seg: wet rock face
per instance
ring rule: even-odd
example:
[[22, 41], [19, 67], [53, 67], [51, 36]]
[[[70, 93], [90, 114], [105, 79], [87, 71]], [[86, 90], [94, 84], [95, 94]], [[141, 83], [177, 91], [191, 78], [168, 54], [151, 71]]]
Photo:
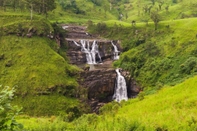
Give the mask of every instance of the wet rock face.
[[[115, 89], [116, 77], [117, 76], [116, 72], [112, 66], [112, 64], [114, 56], [114, 50], [115, 50], [111, 42], [111, 40], [101, 39], [85, 32], [86, 28], [81, 26], [65, 26], [67, 25], [61, 27], [63, 28], [68, 32], [66, 37], [67, 45], [68, 48], [67, 55], [70, 60], [70, 63], [78, 66], [84, 69], [84, 71], [80, 73], [79, 88], [86, 88], [87, 90], [88, 102], [87, 102], [90, 106], [92, 110], [92, 112], [98, 113], [99, 112], [99, 108], [104, 105], [104, 104], [113, 100], [114, 90]], [[81, 51], [81, 45], [82, 47], [80, 40], [89, 41], [90, 49], [90, 51], [94, 40], [95, 40], [98, 46], [98, 49], [102, 60], [102, 64], [97, 64], [92, 67], [92, 65], [90, 66], [85, 65], [87, 62], [85, 53]], [[125, 71], [121, 71], [121, 74], [126, 78], [128, 97], [130, 98], [134, 97], [139, 93], [140, 89], [138, 85], [135, 80], [131, 79], [131, 77], [129, 73]], [[113, 42], [116, 46], [118, 51], [122, 52], [121, 46], [119, 41], [113, 41]], [[97, 63], [100, 60], [96, 54], [96, 59]], [[74, 42], [74, 41], [78, 43], [74, 43]]]
[[[80, 40], [81, 39], [73, 39], [67, 38], [68, 46], [68, 51], [67, 55], [70, 59], [70, 63], [73, 64], [79, 65], [81, 64], [85, 64], [86, 62], [86, 54], [82, 52], [81, 51], [81, 46], [79, 46], [75, 45], [73, 41], [77, 42], [80, 45], [81, 45]], [[105, 40], [95, 39], [98, 45], [98, 49], [102, 60], [104, 60], [110, 58], [112, 60], [114, 55], [114, 53], [113, 55], [114, 49], [112, 45], [110, 40]], [[92, 39], [82, 39], [90, 42], [90, 50], [92, 45], [92, 44], [94, 40]], [[117, 41], [113, 42], [117, 45], [119, 51], [121, 51], [120, 45], [119, 45]], [[99, 60], [98, 54], [97, 56], [96, 54], [96, 59]]]
[[[84, 80], [80, 83], [81, 86], [87, 88], [88, 90], [88, 99], [91, 100], [97, 100], [100, 102], [109, 102], [113, 100], [112, 98], [114, 93], [114, 89], [116, 81], [116, 77], [117, 75], [115, 71], [116, 70], [110, 69], [106, 70], [95, 70], [83, 72], [81, 74], [81, 78], [82, 76]], [[125, 76], [127, 84], [128, 96], [129, 98], [134, 97], [139, 93], [140, 89], [140, 88], [134, 80], [129, 78], [128, 76]], [[122, 73], [123, 75], [127, 73]]]
[[84, 81], [82, 83], [83, 87], [88, 88], [88, 99], [96, 99], [96, 100], [108, 102], [111, 101], [113, 94], [114, 90], [114, 86], [115, 82], [116, 74], [114, 71], [115, 70], [94, 70], [90, 71], [84, 72], [80, 75], [84, 78]]
[[68, 31], [67, 36], [66, 34], [66, 38], [75, 38], [73, 39], [78, 38], [85, 39], [89, 39], [93, 37], [96, 37], [94, 36], [93, 36], [90, 34], [86, 32], [86, 27], [82, 26], [74, 26], [68, 25], [70, 26], [66, 25], [62, 25], [62, 28]]
[[[73, 64], [78, 65], [85, 64], [86, 62], [86, 54], [82, 52], [81, 51], [81, 44], [80, 40], [89, 41], [90, 47], [90, 51], [92, 46], [94, 39], [98, 45], [98, 49], [102, 60], [109, 59], [107, 58], [113, 59], [114, 53], [113, 55], [114, 49], [111, 43], [112, 40], [101, 39], [96, 36], [93, 35], [86, 32], [86, 27], [82, 26], [72, 26], [62, 25], [62, 28], [66, 30], [67, 32], [66, 38], [68, 50], [67, 53], [68, 58], [70, 59], [70, 63]], [[117, 47], [120, 52], [122, 51], [121, 47], [119, 43], [119, 41], [113, 41], [113, 42]], [[96, 54], [96, 60], [99, 60], [98, 56]], [[74, 41], [77, 42], [78, 45], [75, 44]]]

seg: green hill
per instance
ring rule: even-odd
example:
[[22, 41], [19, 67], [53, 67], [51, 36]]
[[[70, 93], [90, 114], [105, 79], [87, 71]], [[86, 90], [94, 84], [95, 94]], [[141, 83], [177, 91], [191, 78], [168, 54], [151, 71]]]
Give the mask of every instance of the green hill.
[[[28, 16], [22, 15], [1, 15], [1, 20], [0, 53], [0, 67], [1, 73], [0, 82], [3, 88], [5, 86], [15, 87], [16, 91], [17, 98], [15, 99], [14, 103], [22, 107], [24, 113], [32, 116], [46, 116], [64, 114], [72, 112], [71, 108], [78, 108], [80, 105], [77, 99], [72, 97], [76, 95], [75, 91], [78, 84], [76, 80], [77, 76], [77, 72], [81, 70], [72, 65], [68, 64], [68, 61], [65, 56], [63, 57], [61, 56], [64, 46], [59, 47], [53, 38], [51, 39], [46, 37], [49, 32], [55, 32], [54, 28], [55, 29], [49, 21], [38, 16], [31, 21]], [[25, 34], [32, 33], [31, 38], [28, 38]], [[77, 109], [78, 113], [79, 113], [81, 109]]]
[[[141, 130], [155, 130], [159, 131], [168, 130], [196, 130], [196, 102], [195, 83], [197, 79], [196, 75], [197, 69], [197, 37], [196, 0], [168, 0], [164, 1], [160, 0], [89, 0], [85, 1], [79, 0], [66, 1], [62, 0], [57, 0], [55, 9], [44, 11], [45, 3], [37, 1], [41, 6], [31, 5], [27, 4], [22, 5], [18, 3], [16, 10], [12, 10], [17, 6], [11, 6], [12, 1], [2, 1], [9, 4], [4, 4], [0, 3], [0, 66], [1, 75], [0, 80], [1, 87], [8, 86], [16, 88], [16, 97], [13, 103], [23, 107], [24, 115], [19, 117], [18, 120], [24, 124], [26, 129], [33, 130], [92, 130], [114, 131]], [[73, 120], [89, 110], [75, 98], [77, 84], [77, 73], [81, 70], [70, 64], [65, 56], [66, 50], [66, 44], [59, 46], [54, 40], [47, 37], [50, 33], [64, 33], [61, 29], [57, 27], [56, 23], [78, 24], [88, 25], [89, 33], [95, 33], [103, 37], [121, 41], [121, 45], [124, 52], [121, 53], [120, 60], [114, 62], [114, 67], [120, 67], [130, 72], [133, 78], [139, 83], [143, 90], [136, 99], [129, 100], [128, 102], [117, 103], [113, 102], [106, 105], [102, 108], [100, 115], [92, 114], [85, 115], [76, 120]], [[30, 18], [30, 9], [34, 6], [33, 15], [33, 19]], [[154, 20], [158, 20], [158, 27], [156, 30]], [[28, 33], [32, 33], [31, 38], [27, 37]], [[133, 25], [130, 24], [133, 20]]]
[[189, 0], [191, 1], [185, 0], [140, 0], [101, 0], [103, 1], [95, 0], [90, 0], [86, 1], [80, 0], [73, 0], [72, 2], [60, 0], [56, 0], [56, 9], [49, 13], [48, 18], [54, 21], [56, 21], [62, 23], [62, 22], [67, 23], [73, 23], [80, 24], [85, 23], [89, 20], [92, 20], [96, 22], [107, 20], [113, 20], [111, 19], [124, 21], [129, 23], [134, 20], [138, 22], [148, 22], [152, 21], [150, 17], [151, 12], [155, 10], [162, 16], [162, 20], [171, 20], [188, 18], [195, 17], [197, 16], [196, 11], [196, 7], [197, 7], [196, 3], [197, 1], [195, 0]]
[[90, 130], [98, 131], [103, 130], [107, 131], [111, 130], [116, 131], [156, 131], [154, 130], [161, 131], [165, 130], [174, 131], [191, 131], [197, 129], [196, 116], [197, 112], [196, 107], [197, 103], [196, 102], [197, 98], [196, 97], [197, 93], [196, 92], [196, 85], [197, 77], [193, 77], [175, 86], [166, 86], [156, 94], [147, 96], [142, 100], [137, 98], [132, 100], [132, 99], [127, 102], [122, 102], [121, 104], [113, 103], [106, 105], [101, 109], [102, 115], [98, 116], [94, 114], [85, 115], [80, 118], [73, 123], [76, 131], [83, 130], [92, 131]]
[[190, 18], [188, 19], [184, 19], [169, 21], [163, 21], [159, 23], [157, 31], [154, 29], [154, 25], [152, 22], [147, 25], [144, 23], [138, 23], [134, 26], [124, 22], [111, 21], [107, 21], [105, 28], [100, 28], [100, 24], [96, 24], [89, 26], [90, 30], [103, 36], [104, 37], [108, 37], [112, 39], [120, 40], [124, 51], [121, 55], [119, 61], [114, 62], [114, 67], [120, 67], [126, 70], [130, 71], [131, 75], [139, 82], [144, 90], [150, 93], [155, 91], [154, 90], [160, 89], [165, 84], [172, 85], [176, 84], [189, 77], [196, 75], [196, 45], [197, 39], [196, 35], [197, 27], [196, 29], [197, 18]]

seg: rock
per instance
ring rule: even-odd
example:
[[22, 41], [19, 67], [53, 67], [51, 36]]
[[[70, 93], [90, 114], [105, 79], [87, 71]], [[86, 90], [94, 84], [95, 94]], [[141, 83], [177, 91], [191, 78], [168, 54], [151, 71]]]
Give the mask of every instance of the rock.
[[[77, 64], [75, 65], [85, 64], [86, 62], [86, 54], [82, 52], [81, 51], [81, 46], [78, 46], [76, 44], [75, 45], [73, 41], [75, 41], [80, 45], [81, 45], [80, 40], [78, 39], [67, 39], [68, 45], [67, 57], [68, 56], [70, 60], [71, 65], [72, 64]], [[111, 41], [110, 40], [106, 40], [94, 39], [96, 40], [98, 45], [99, 51], [102, 61], [106, 59], [110, 59], [109, 58], [112, 60], [114, 54], [113, 53], [113, 49], [111, 43]], [[97, 62], [101, 61], [100, 60], [97, 54], [96, 57]], [[86, 41], [90, 41], [90, 48], [93, 42], [93, 40], [88, 40]], [[118, 50], [121, 50], [120, 45], [118, 45]], [[74, 61], [76, 60], [72, 58], [75, 57], [76, 57], [77, 61]]]
[[31, 38], [32, 37], [32, 33], [31, 32], [25, 35], [28, 36], [26, 37]]
[[[63, 26], [63, 29], [67, 30], [68, 32], [66, 40], [67, 40], [67, 44], [68, 48], [67, 55], [70, 60], [70, 63], [73, 64], [77, 65], [83, 69], [84, 71], [80, 73], [79, 85], [78, 89], [86, 90], [87, 91], [87, 96], [88, 98], [87, 102], [90, 106], [92, 110], [92, 112], [98, 113], [99, 112], [99, 108], [103, 106], [104, 104], [108, 102], [113, 101], [112, 96], [113, 98], [115, 84], [116, 82], [116, 76], [117, 76], [116, 72], [112, 67], [112, 63], [114, 55], [114, 48], [111, 43], [111, 40], [100, 39], [86, 33], [85, 30], [87, 28], [80, 26]], [[102, 60], [102, 64], [91, 65], [87, 66], [86, 63], [86, 54], [82, 52], [81, 51], [81, 46], [82, 46], [80, 42], [81, 39], [88, 41], [89, 41], [90, 46], [90, 50], [92, 44], [95, 39], [97, 43], [100, 55]], [[128, 96], [129, 97], [131, 98], [136, 96], [139, 92], [140, 91], [140, 87], [135, 80], [131, 78], [130, 73], [122, 70], [121, 73], [126, 79], [127, 84]], [[122, 51], [122, 49], [120, 45], [120, 41], [113, 41], [113, 43], [117, 46], [118, 50], [118, 51]], [[97, 62], [100, 60], [96, 54], [96, 58]], [[82, 93], [81, 98], [86, 95], [86, 94]], [[76, 42], [78, 43], [74, 43], [74, 41]]]
[[[84, 79], [80, 83], [81, 87], [84, 87], [88, 89], [88, 99], [90, 100], [92, 99], [97, 100], [100, 102], [108, 102], [112, 101], [112, 97], [114, 93], [114, 89], [116, 80], [116, 73], [114, 69], [109, 69], [111, 70], [99, 70], [85, 71], [81, 73], [80, 77]], [[125, 77], [126, 79], [128, 91], [128, 97], [133, 97], [137, 95], [140, 91], [140, 87], [134, 79], [131, 79], [127, 77]]]

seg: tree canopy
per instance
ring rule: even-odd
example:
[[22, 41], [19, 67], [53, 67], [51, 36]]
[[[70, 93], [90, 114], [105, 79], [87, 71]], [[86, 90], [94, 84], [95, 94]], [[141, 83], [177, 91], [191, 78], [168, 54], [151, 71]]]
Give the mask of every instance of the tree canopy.
[[27, 11], [28, 9], [33, 7], [33, 11], [34, 11], [41, 14], [46, 14], [47, 12], [52, 10], [55, 9], [56, 5], [55, 4], [55, 0], [0, 0], [0, 7], [2, 7], [2, 8], [5, 12], [7, 8], [11, 8], [15, 11], [16, 9], [20, 9], [22, 11], [26, 9]]

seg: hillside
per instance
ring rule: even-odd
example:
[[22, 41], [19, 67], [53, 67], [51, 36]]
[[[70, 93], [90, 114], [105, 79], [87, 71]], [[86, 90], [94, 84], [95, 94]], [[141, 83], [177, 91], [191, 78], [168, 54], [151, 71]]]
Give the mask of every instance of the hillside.
[[170, 85], [174, 85], [196, 74], [196, 41], [197, 43], [196, 30], [197, 32], [196, 26], [197, 18], [191, 18], [189, 19], [184, 19], [169, 21], [163, 21], [158, 24], [158, 28], [156, 31], [154, 28], [154, 23], [150, 22], [147, 26], [145, 23], [138, 23], [134, 26], [129, 25], [128, 23], [111, 21], [106, 22], [107, 26], [104, 28], [100, 28], [98, 24], [95, 24], [89, 27], [90, 30], [96, 33], [100, 33], [103, 37], [107, 37], [113, 39], [121, 40], [122, 45], [124, 52], [121, 56], [119, 61], [114, 62], [114, 67], [120, 67], [124, 69], [129, 71], [132, 75], [141, 85], [141, 87], [149, 93], [154, 92], [162, 87], [167, 84]]
[[[65, 50], [63, 45], [59, 46], [54, 39], [47, 38], [48, 32], [55, 32], [54, 28], [55, 29], [49, 21], [41, 17], [35, 16], [33, 21], [29, 20], [29, 16], [21, 15], [7, 15], [0, 15], [1, 19], [0, 24], [1, 24], [0, 49], [0, 66], [1, 74], [0, 81], [2, 88], [5, 86], [15, 87], [17, 97], [14, 102], [16, 105], [23, 107], [23, 113], [33, 116], [38, 116], [57, 115], [61, 112], [62, 114], [70, 112], [71, 108], [78, 108], [80, 105], [78, 100], [74, 97], [76, 88], [78, 85], [76, 78], [77, 77], [76, 72], [81, 70], [75, 66], [69, 64], [64, 54], [64, 58], [60, 54], [64, 53], [63, 50]], [[29, 33], [32, 36], [28, 36]], [[53, 110], [49, 109], [53, 108]]]
[[108, 20], [119, 20], [131, 23], [131, 21], [142, 22], [150, 22], [152, 21], [150, 17], [150, 15], [152, 11], [156, 11], [161, 15], [161, 19], [164, 20], [171, 20], [189, 18], [195, 17], [197, 16], [196, 12], [196, 0], [161, 0], [101, 0], [103, 1], [95, 0], [90, 0], [86, 1], [80, 0], [74, 0], [70, 3], [71, 2], [61, 0], [57, 0], [56, 3], [56, 9], [49, 13], [48, 17], [53, 21], [55, 21], [61, 23], [72, 23], [81, 24], [85, 23], [89, 20], [91, 20], [97, 22]]
[[196, 92], [196, 85], [197, 77], [194, 77], [187, 80], [182, 83], [175, 86], [166, 86], [156, 94], [147, 96], [142, 99], [138, 98], [131, 100], [127, 102], [123, 102], [120, 104], [115, 103], [111, 103], [103, 107], [102, 111], [102, 115], [98, 116], [94, 114], [85, 115], [73, 122], [76, 131], [81, 130], [93, 131], [98, 131], [102, 130], [109, 131], [111, 130], [116, 131], [156, 131], [154, 130], [161, 131], [166, 130], [173, 131], [171, 130], [178, 131], [189, 131], [196, 130], [197, 125], [196, 121], [196, 117], [197, 112], [196, 107], [197, 103], [196, 102], [197, 98], [196, 97], [197, 93]]
[[[34, 4], [27, 4], [28, 0], [18, 0], [18, 4], [11, 7], [12, 1], [2, 1], [8, 4], [0, 3], [0, 69], [1, 73], [0, 82], [1, 87], [8, 86], [16, 88], [16, 97], [12, 104], [23, 107], [23, 114], [18, 116], [17, 120], [22, 123], [27, 130], [46, 131], [52, 130], [56, 131], [63, 130], [74, 130], [78, 131], [82, 130], [95, 130], [102, 131], [153, 130], [161, 131], [166, 130], [185, 131], [197, 130], [196, 119], [196, 90], [197, 72], [197, 27], [196, 0], [122, 0], [89, 0], [85, 1], [81, 0], [74, 0], [70, 1], [58, 0], [55, 1], [56, 6], [51, 7], [45, 3], [33, 0]], [[79, 92], [78, 85], [78, 82], [84, 79], [79, 77], [79, 72], [82, 70], [71, 64], [66, 56], [67, 50], [67, 43], [64, 38], [66, 32], [57, 24], [82, 25], [87, 26], [88, 33], [107, 39], [116, 40], [121, 43], [121, 50], [120, 59], [113, 62], [113, 68], [121, 68], [131, 74], [132, 78], [140, 85], [141, 91], [137, 98], [120, 103], [112, 102], [102, 107], [99, 115], [95, 114], [83, 114], [89, 112], [89, 106], [78, 99], [81, 92], [85, 99], [87, 96], [85, 89]], [[60, 42], [56, 41], [61, 35]], [[20, 2], [27, 3], [22, 6]]]

